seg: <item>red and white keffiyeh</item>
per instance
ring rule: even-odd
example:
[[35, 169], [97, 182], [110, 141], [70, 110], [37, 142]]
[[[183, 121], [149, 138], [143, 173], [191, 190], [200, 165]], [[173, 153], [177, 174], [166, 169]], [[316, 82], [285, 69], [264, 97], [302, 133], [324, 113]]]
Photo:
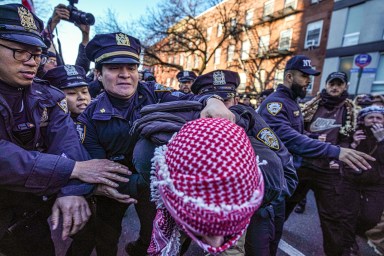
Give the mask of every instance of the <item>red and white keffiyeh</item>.
[[[180, 246], [179, 239], [181, 230], [187, 233], [201, 248], [210, 253], [216, 254], [224, 251], [236, 243], [246, 229], [253, 214], [261, 204], [264, 192], [263, 176], [258, 168], [255, 153], [247, 136], [242, 128], [224, 119], [210, 118], [204, 118], [187, 123], [182, 128], [170, 141], [167, 146], [157, 148], [153, 159], [151, 183], [152, 199], [157, 205], [157, 213], [154, 223], [151, 243], [147, 253], [151, 255], [177, 255]], [[213, 247], [201, 241], [195, 234], [211, 236], [225, 236], [225, 243], [219, 247]]]

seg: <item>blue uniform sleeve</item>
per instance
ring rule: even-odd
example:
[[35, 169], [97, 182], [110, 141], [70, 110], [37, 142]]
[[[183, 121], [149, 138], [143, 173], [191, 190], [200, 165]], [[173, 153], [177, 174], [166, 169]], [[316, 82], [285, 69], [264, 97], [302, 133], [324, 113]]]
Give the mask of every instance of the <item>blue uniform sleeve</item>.
[[84, 69], [87, 74], [88, 70], [89, 72], [90, 62], [86, 56], [85, 50], [85, 46], [81, 43], [79, 45], [78, 54], [76, 60], [75, 65], [80, 66]]
[[29, 192], [38, 195], [50, 195], [56, 193], [68, 182], [75, 164], [74, 160], [69, 159], [57, 155], [41, 153], [37, 151], [27, 151], [11, 142], [3, 140], [0, 140], [0, 146], [1, 150], [0, 159], [0, 164], [1, 168], [0, 173], [0, 187], [4, 189], [22, 192]]
[[[47, 153], [58, 155], [77, 161], [85, 161], [91, 158], [79, 140], [73, 121], [67, 113], [58, 105], [57, 105], [51, 109], [50, 117], [51, 116], [46, 132], [46, 139], [48, 147]], [[67, 185], [62, 188], [58, 196], [66, 196], [70, 195], [74, 196], [87, 195], [91, 193], [94, 188], [94, 185], [82, 182], [78, 180], [70, 180]]]
[[260, 114], [266, 122], [274, 131], [284, 144], [291, 154], [297, 155], [301, 157], [309, 157], [313, 158], [318, 157], [323, 157], [338, 158], [340, 152], [340, 148], [329, 143], [325, 143], [311, 138], [299, 132], [301, 123], [294, 123], [290, 121], [287, 108], [284, 104], [284, 102], [274, 102], [281, 104], [281, 108], [276, 114], [276, 111], [271, 113], [266, 107], [267, 103], [265, 102], [259, 109]]

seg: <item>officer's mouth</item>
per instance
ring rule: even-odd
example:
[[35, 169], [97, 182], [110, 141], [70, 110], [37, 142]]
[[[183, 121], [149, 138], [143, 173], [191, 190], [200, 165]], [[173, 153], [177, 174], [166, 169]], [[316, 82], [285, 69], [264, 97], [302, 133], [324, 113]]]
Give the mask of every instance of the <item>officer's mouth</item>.
[[78, 107], [77, 108], [81, 109], [85, 109], [88, 105], [89, 104], [80, 104], [76, 106]]
[[31, 71], [21, 71], [21, 73], [25, 79], [33, 80], [33, 77], [34, 79], [36, 73]]

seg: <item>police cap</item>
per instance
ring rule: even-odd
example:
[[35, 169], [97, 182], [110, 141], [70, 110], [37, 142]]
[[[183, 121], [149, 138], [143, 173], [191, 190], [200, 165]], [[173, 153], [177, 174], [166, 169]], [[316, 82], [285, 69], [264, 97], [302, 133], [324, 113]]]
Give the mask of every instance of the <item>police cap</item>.
[[225, 70], [218, 70], [202, 75], [198, 76], [192, 85], [191, 89], [194, 94], [216, 94], [220, 96], [224, 99], [235, 97], [236, 93], [236, 90], [240, 83], [240, 78], [238, 73], [233, 71]]
[[140, 41], [136, 38], [120, 32], [119, 33], [99, 34], [94, 37], [86, 46], [86, 55], [89, 60], [95, 62], [96, 66], [104, 64], [139, 64], [140, 53], [141, 51], [141, 46]]
[[88, 86], [88, 83], [86, 81], [86, 73], [82, 67], [74, 65], [62, 65], [64, 66], [59, 66], [48, 71], [46, 73], [42, 78], [43, 79], [49, 81], [51, 85], [52, 85], [60, 89], [74, 88], [77, 87]]
[[43, 28], [43, 22], [34, 14], [30, 12], [27, 8], [20, 4], [8, 4], [6, 5], [0, 5], [0, 39], [8, 40], [24, 44], [47, 48], [40, 34]]
[[285, 70], [298, 70], [308, 75], [312, 75], [316, 76], [320, 75], [321, 72], [315, 70], [311, 65], [311, 61], [307, 56], [301, 55], [297, 55], [288, 60], [286, 64]]
[[193, 82], [196, 78], [197, 77], [195, 73], [191, 71], [181, 71], [176, 75], [176, 79], [177, 78], [179, 82], [183, 83], [186, 82], [191, 81]]

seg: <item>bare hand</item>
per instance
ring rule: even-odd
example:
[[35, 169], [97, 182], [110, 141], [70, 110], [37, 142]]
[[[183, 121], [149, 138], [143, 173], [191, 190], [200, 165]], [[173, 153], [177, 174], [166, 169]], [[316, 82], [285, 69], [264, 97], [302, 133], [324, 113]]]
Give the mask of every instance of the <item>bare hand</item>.
[[353, 139], [356, 145], [356, 146], [360, 144], [361, 141], [366, 139], [366, 135], [365, 135], [363, 130], [357, 130], [353, 135]]
[[203, 118], [212, 118], [210, 117], [217, 118], [223, 118], [227, 119], [232, 122], [235, 123], [235, 115], [225, 106], [223, 102], [219, 100], [214, 98], [210, 98], [207, 103], [206, 107], [201, 111], [200, 117]]
[[95, 195], [100, 195], [108, 197], [112, 199], [114, 199], [121, 203], [125, 203], [128, 204], [133, 203], [137, 203], [137, 200], [136, 200], [128, 195], [122, 194], [117, 191], [116, 188], [115, 188], [101, 184], [97, 186], [95, 191], [94, 192]]
[[54, 230], [58, 227], [60, 218], [60, 214], [62, 214], [63, 223], [62, 238], [65, 241], [69, 236], [73, 235], [83, 228], [87, 222], [91, 214], [87, 201], [81, 196], [66, 196], [64, 197], [57, 198], [52, 208], [52, 227]]
[[51, 18], [51, 30], [53, 30], [60, 21], [62, 19], [68, 20], [70, 17], [70, 13], [66, 6], [64, 4], [60, 4], [55, 7], [55, 8]]
[[130, 180], [117, 174], [131, 175], [131, 173], [126, 166], [120, 164], [106, 159], [93, 159], [86, 161], [80, 162], [76, 162], [76, 163], [71, 175], [71, 178], [76, 178], [88, 183], [95, 183], [104, 184], [113, 187], [118, 187], [118, 184], [115, 182], [127, 182]]
[[357, 172], [361, 172], [361, 169], [366, 170], [367, 170], [372, 168], [366, 160], [375, 161], [376, 159], [362, 152], [347, 148], [345, 148], [341, 147], [340, 149], [339, 160], [347, 164], [348, 165]]
[[380, 142], [384, 140], [384, 129], [383, 124], [381, 124], [375, 123], [377, 124], [373, 124], [373, 127], [372, 125], [371, 130], [373, 134], [379, 143]]

